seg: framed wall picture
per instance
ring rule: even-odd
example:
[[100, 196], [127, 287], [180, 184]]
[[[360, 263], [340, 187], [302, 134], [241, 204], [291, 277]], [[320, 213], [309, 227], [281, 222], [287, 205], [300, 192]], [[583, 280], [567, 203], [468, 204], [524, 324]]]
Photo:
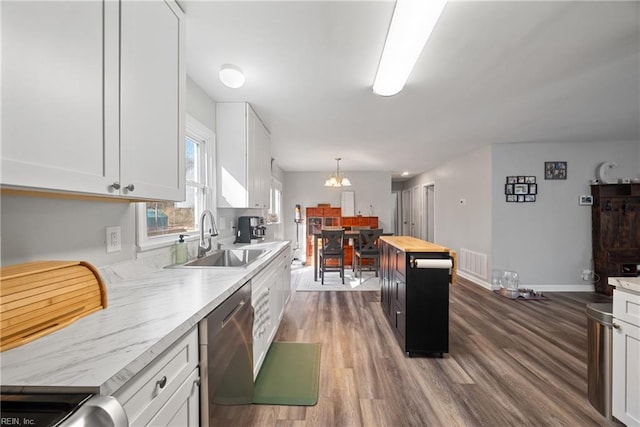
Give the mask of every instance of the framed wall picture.
[[535, 202], [537, 193], [537, 185], [535, 176], [506, 176], [505, 193], [505, 202]]
[[562, 180], [567, 179], [567, 161], [545, 161], [545, 167], [544, 176], [546, 180]]

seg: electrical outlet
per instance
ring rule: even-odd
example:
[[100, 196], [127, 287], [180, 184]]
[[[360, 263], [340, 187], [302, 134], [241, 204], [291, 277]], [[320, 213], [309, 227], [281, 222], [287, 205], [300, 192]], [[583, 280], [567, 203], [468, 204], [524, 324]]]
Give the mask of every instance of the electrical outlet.
[[111, 227], [106, 227], [106, 241], [105, 239], [106, 249], [107, 253], [117, 252], [121, 250], [121, 226], [113, 226]]
[[587, 269], [586, 269], [582, 271], [582, 280], [586, 281], [590, 281], [592, 277], [592, 271]]

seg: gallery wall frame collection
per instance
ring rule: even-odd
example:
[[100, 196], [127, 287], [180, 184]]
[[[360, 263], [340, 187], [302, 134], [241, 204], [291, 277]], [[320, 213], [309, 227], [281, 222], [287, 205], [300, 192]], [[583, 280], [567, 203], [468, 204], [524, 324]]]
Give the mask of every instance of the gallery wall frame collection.
[[537, 193], [537, 184], [535, 176], [507, 176], [506, 179], [505, 190], [506, 202], [535, 202]]

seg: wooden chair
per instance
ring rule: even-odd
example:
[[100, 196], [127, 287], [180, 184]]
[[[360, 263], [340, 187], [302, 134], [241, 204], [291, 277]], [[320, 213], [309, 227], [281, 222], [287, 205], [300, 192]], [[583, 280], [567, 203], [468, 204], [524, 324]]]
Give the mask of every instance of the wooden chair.
[[363, 230], [359, 230], [358, 244], [355, 253], [356, 262], [357, 262], [356, 268], [359, 273], [359, 278], [362, 282], [363, 259], [368, 259], [373, 260], [373, 264], [368, 267], [367, 271], [375, 271], [377, 278], [379, 274], [380, 258], [380, 252], [378, 244], [379, 237], [382, 235], [383, 229], [365, 229]]
[[343, 246], [344, 240], [344, 229], [334, 230], [327, 230], [323, 229], [321, 233], [321, 243], [319, 253], [319, 265], [321, 280], [321, 284], [324, 284], [325, 272], [334, 271], [339, 272], [342, 279], [342, 283], [344, 284], [344, 250]]

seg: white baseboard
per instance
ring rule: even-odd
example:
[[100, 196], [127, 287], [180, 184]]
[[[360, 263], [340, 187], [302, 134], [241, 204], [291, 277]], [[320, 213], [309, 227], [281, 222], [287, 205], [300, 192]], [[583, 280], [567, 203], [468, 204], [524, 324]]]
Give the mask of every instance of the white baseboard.
[[477, 277], [467, 273], [457, 270], [457, 275], [466, 279], [481, 287], [485, 288], [488, 290], [493, 290], [492, 284], [489, 283]]
[[[525, 289], [532, 289], [537, 292], [594, 292], [595, 288], [593, 284], [589, 283], [583, 284], [520, 284], [520, 288]], [[474, 283], [475, 284], [488, 290], [496, 290], [499, 288], [494, 288], [491, 284], [472, 275], [464, 272], [458, 271], [458, 276], [462, 277]]]

